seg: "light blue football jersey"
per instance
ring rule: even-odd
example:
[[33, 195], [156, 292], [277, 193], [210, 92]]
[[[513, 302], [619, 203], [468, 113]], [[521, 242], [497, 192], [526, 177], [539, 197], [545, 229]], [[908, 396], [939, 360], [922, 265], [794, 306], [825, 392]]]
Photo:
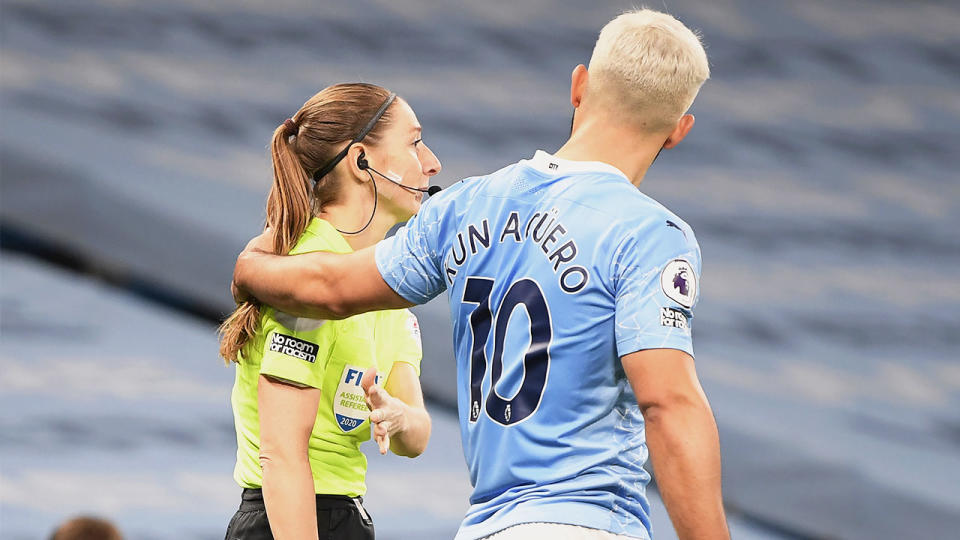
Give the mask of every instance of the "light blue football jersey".
[[617, 168], [603, 163], [566, 161], [540, 151], [533, 157], [486, 176], [466, 179], [429, 199], [415, 218], [376, 248], [377, 265], [386, 282], [403, 297], [419, 305], [448, 289], [458, 374], [458, 401], [463, 447], [474, 490], [457, 539], [480, 538], [521, 522], [548, 522], [573, 524], [645, 539], [650, 537], [650, 508], [644, 492], [650, 477], [642, 467], [647, 458], [643, 419], [618, 357], [641, 349], [676, 348], [692, 355], [691, 322], [700, 282], [700, 251], [690, 227], [657, 202], [641, 193]]

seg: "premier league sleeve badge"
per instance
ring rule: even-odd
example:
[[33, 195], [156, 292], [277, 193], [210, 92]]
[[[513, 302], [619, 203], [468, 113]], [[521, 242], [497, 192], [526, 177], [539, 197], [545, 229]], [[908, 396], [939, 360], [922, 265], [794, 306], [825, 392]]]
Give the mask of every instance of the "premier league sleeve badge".
[[667, 297], [685, 308], [691, 309], [696, 299], [698, 283], [696, 274], [690, 264], [684, 259], [674, 259], [667, 264], [661, 273], [660, 282], [662, 290]]

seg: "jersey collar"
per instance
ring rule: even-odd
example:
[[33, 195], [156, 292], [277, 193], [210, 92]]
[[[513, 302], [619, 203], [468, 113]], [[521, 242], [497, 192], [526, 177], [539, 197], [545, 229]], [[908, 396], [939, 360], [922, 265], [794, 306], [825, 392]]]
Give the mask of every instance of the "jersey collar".
[[321, 218], [313, 217], [305, 230], [330, 243], [332, 249], [340, 253], [349, 253], [354, 251], [342, 234], [331, 224], [327, 221]]
[[523, 161], [529, 166], [537, 170], [548, 174], [555, 175], [571, 173], [590, 173], [603, 172], [617, 175], [629, 181], [625, 174], [617, 168], [607, 163], [596, 161], [577, 161], [562, 159], [554, 156], [542, 150], [537, 150], [534, 156], [531, 159]]

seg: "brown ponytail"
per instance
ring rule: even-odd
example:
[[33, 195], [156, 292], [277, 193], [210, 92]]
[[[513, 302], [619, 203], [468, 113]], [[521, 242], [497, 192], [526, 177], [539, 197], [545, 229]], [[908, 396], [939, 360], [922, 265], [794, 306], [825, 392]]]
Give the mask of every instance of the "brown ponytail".
[[[363, 128], [389, 94], [387, 90], [375, 85], [359, 83], [333, 85], [312, 96], [292, 118], [275, 129], [271, 145], [271, 154], [273, 165], [273, 182], [268, 196], [266, 225], [272, 233], [274, 253], [286, 254], [294, 247], [313, 217], [325, 205], [336, 199], [337, 193], [336, 169], [314, 183], [310, 176], [324, 165], [351, 139]], [[258, 331], [260, 316], [259, 303], [249, 300], [240, 305], [220, 326], [220, 355], [227, 361], [239, 362], [239, 354]], [[385, 128], [391, 122], [389, 109], [364, 140], [366, 144], [376, 144]]]

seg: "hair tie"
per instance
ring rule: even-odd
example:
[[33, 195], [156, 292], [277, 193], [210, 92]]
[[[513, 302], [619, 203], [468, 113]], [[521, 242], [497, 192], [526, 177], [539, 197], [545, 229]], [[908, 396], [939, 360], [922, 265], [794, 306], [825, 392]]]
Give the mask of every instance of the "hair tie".
[[287, 136], [296, 135], [298, 130], [297, 124], [290, 118], [287, 118], [283, 123], [286, 129]]

